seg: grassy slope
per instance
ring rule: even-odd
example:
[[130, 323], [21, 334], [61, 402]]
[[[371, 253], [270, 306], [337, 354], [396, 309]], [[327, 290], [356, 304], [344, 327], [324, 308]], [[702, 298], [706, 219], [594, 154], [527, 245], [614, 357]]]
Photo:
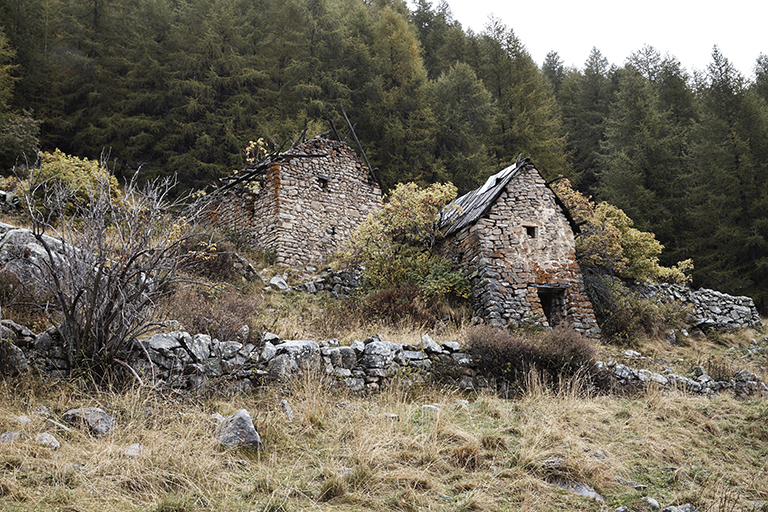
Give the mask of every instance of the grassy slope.
[[[464, 394], [452, 389], [392, 389], [367, 398], [317, 386], [316, 381], [295, 383], [290, 389], [266, 389], [247, 396], [189, 399], [142, 390], [96, 396], [65, 382], [44, 383], [28, 379], [0, 386], [0, 431], [24, 431], [28, 440], [0, 445], [0, 510], [161, 511], [214, 510], [221, 511], [490, 510], [612, 510], [621, 505], [643, 511], [642, 496], [652, 496], [663, 505], [693, 503], [705, 511], [761, 510], [755, 502], [768, 500], [766, 465], [768, 446], [768, 404], [765, 399], [737, 400], [727, 393], [711, 398], [651, 390], [633, 397], [587, 396], [576, 388], [556, 393], [540, 390], [516, 400], [501, 400], [488, 393]], [[743, 361], [728, 346], [748, 346], [755, 332], [673, 347], [651, 340], [634, 348], [665, 360], [683, 372], [693, 364], [715, 361], [759, 372], [765, 377], [766, 355]], [[94, 438], [79, 432], [55, 433], [63, 445], [58, 452], [39, 447], [30, 439], [45, 429], [42, 418], [32, 413], [38, 405], [46, 405], [56, 418], [72, 407], [99, 406], [118, 417], [117, 431], [105, 438]], [[261, 454], [219, 450], [214, 441], [210, 413], [229, 414], [240, 408], [248, 408], [267, 447]], [[558, 477], [592, 485], [607, 500], [604, 504], [570, 493], [547, 482]], [[278, 404], [286, 397], [297, 415], [291, 422], [283, 415]], [[138, 442], [144, 446], [143, 454], [133, 458], [122, 454], [126, 446]], [[549, 468], [541, 462], [556, 456], [565, 460], [558, 468]], [[646, 492], [618, 483], [620, 478], [648, 486]], [[33, 418], [33, 424], [22, 428], [15, 418], [23, 413]], [[441, 403], [439, 414], [421, 408], [424, 404]], [[658, 362], [648, 358], [631, 364], [653, 366]], [[621, 349], [607, 346], [602, 351], [620, 355]], [[415, 333], [400, 332], [402, 339]]]

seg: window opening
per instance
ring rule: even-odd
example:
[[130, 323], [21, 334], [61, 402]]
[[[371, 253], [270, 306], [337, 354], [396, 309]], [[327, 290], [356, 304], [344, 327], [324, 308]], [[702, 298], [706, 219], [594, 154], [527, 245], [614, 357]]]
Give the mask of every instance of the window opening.
[[329, 178], [325, 176], [316, 176], [319, 185], [321, 189], [322, 190], [327, 191], [328, 189]]
[[538, 228], [534, 226], [525, 226], [526, 233], [529, 239], [530, 238], [537, 238], [538, 234]]

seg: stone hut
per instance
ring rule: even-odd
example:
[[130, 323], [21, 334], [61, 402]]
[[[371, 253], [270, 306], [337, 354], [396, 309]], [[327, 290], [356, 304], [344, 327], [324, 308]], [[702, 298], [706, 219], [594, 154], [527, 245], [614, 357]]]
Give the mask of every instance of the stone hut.
[[313, 138], [285, 152], [255, 163], [230, 178], [212, 194], [212, 218], [217, 225], [232, 230], [258, 248], [274, 252], [277, 265], [296, 266], [322, 262], [338, 248], [370, 213], [380, 208], [382, 203], [380, 186], [374, 174], [361, 163], [356, 154], [344, 141]]
[[442, 213], [440, 225], [445, 238], [441, 249], [470, 280], [473, 292], [473, 306], [476, 316], [493, 325], [540, 325], [552, 327], [564, 322], [571, 324], [576, 330], [592, 337], [598, 336], [600, 331], [584, 286], [580, 268], [576, 260], [574, 236], [578, 229], [566, 208], [530, 161], [522, 159], [488, 179], [484, 185], [451, 202]]

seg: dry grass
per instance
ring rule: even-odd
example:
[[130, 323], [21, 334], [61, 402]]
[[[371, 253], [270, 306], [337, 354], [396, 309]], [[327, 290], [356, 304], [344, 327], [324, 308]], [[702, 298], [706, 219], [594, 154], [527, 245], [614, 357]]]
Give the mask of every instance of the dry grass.
[[[30, 379], [0, 382], [0, 431], [23, 431], [24, 441], [0, 444], [0, 511], [71, 510], [182, 512], [196, 510], [284, 512], [301, 511], [381, 511], [614, 510], [623, 504], [635, 511], [646, 510], [641, 497], [650, 495], [664, 506], [691, 502], [703, 510], [722, 512], [760, 510], [759, 502], [767, 502], [768, 406], [764, 398], [740, 402], [726, 393], [709, 398], [652, 389], [633, 396], [593, 395], [577, 380], [552, 392], [532, 375], [524, 396], [506, 401], [486, 392], [465, 394], [451, 388], [404, 388], [393, 385], [369, 397], [332, 389], [314, 377], [240, 396], [183, 397], [140, 388], [118, 394], [98, 393], [71, 383]], [[324, 297], [270, 292], [252, 284], [248, 291], [255, 308], [242, 314], [243, 321], [290, 339], [338, 339], [344, 344], [379, 333], [390, 342], [413, 344], [427, 331], [438, 341], [466, 341], [466, 325], [393, 325], [362, 316], [347, 304]], [[767, 379], [768, 356], [747, 359], [739, 349], [748, 347], [757, 333], [691, 338], [672, 345], [659, 339], [643, 340], [634, 348], [649, 358], [630, 362], [633, 367], [671, 365], [679, 374], [706, 363], [728, 370], [747, 368]], [[102, 439], [78, 432], [53, 432], [63, 445], [58, 452], [37, 446], [32, 439], [47, 428], [34, 409], [44, 404], [58, 421], [70, 407], [99, 406], [117, 418], [116, 431]], [[229, 414], [242, 407], [250, 412], [267, 448], [262, 454], [223, 449], [216, 445], [211, 413]], [[604, 504], [578, 496], [550, 483], [555, 480], [578, 481], [594, 487], [607, 500]], [[620, 359], [625, 348], [601, 346], [599, 360]], [[145, 448], [137, 458], [124, 455], [125, 447], [138, 442]], [[288, 400], [296, 416], [290, 422], [280, 410], [280, 400]], [[619, 482], [629, 480], [648, 487], [644, 492]], [[34, 420], [25, 427], [16, 420], [23, 413]], [[421, 407], [437, 403], [439, 411]]]
[[[577, 384], [555, 393], [533, 383], [525, 397], [506, 401], [486, 393], [465, 395], [451, 389], [407, 389], [395, 386], [367, 397], [332, 389], [309, 377], [282, 388], [262, 389], [248, 396], [188, 398], [136, 389], [122, 394], [93, 394], [65, 382], [44, 383], [32, 380], [3, 383], [0, 389], [0, 431], [23, 431], [27, 440], [0, 445], [0, 511], [62, 510], [237, 511], [362, 510], [429, 511], [514, 510], [613, 510], [620, 505], [643, 511], [642, 496], [652, 496], [664, 506], [689, 502], [710, 511], [761, 510], [755, 503], [768, 500], [765, 478], [768, 443], [768, 406], [764, 400], [739, 401], [726, 394], [708, 398], [652, 390], [634, 397], [589, 396]], [[79, 432], [54, 432], [63, 445], [59, 452], [36, 446], [34, 435], [45, 430], [43, 419], [32, 414], [37, 405], [46, 405], [57, 419], [71, 407], [100, 406], [118, 419], [117, 431], [102, 439]], [[215, 442], [210, 413], [229, 414], [242, 407], [249, 410], [267, 448], [260, 454], [220, 449]], [[607, 499], [604, 504], [581, 497], [550, 484], [556, 479], [589, 484]], [[281, 399], [289, 400], [296, 415], [291, 422], [279, 411]], [[140, 442], [145, 449], [137, 458], [124, 455], [125, 447]], [[412, 340], [416, 332], [404, 331], [384, 338]], [[644, 492], [620, 483], [620, 478], [649, 486]], [[21, 426], [15, 419], [23, 413], [34, 419], [30, 426]], [[421, 407], [438, 403], [439, 412]]]

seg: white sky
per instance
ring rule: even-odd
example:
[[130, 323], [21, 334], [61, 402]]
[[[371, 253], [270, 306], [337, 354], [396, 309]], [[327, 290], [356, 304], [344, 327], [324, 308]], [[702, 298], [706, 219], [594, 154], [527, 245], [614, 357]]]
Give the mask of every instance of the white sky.
[[[722, 53], [745, 78], [753, 79], [754, 66], [760, 53], [768, 54], [768, 3], [763, 0], [729, 0], [716, 2], [712, 0], [649, 0], [632, 2], [616, 0], [529, 0], [525, 1], [503, 0], [447, 0], [456, 21], [460, 22], [464, 30], [471, 29], [477, 33], [481, 33], [491, 14], [513, 29], [535, 61], [540, 67], [549, 51], [557, 51], [566, 66], [583, 67], [592, 47], [597, 47], [612, 65], [622, 66], [629, 54], [649, 44], [663, 55], [668, 53], [676, 57], [687, 71], [704, 70], [710, 62], [713, 47], [717, 45]], [[434, 8], [440, 0], [432, 0]]]

